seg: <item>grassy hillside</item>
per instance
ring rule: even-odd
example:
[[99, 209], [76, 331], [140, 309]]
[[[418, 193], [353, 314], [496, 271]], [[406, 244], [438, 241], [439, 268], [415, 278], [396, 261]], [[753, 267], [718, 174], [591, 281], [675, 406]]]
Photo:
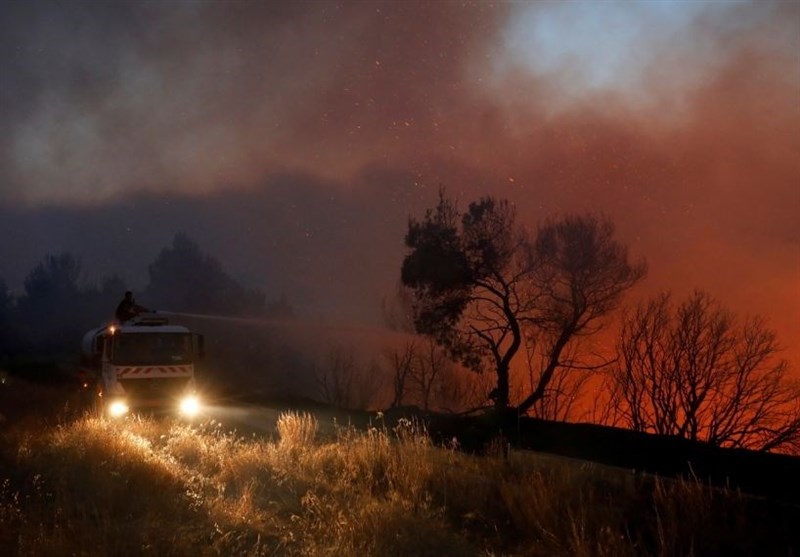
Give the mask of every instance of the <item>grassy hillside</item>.
[[[683, 481], [663, 480], [606, 467], [519, 451], [472, 457], [450, 447], [435, 447], [417, 425], [403, 420], [394, 427], [384, 427], [379, 417], [367, 431], [341, 426], [323, 428], [310, 414], [287, 412], [280, 417], [274, 438], [237, 435], [212, 422], [188, 424], [166, 419], [134, 418], [114, 423], [82, 414], [25, 388], [0, 393], [3, 418], [0, 461], [0, 546], [20, 555], [250, 555], [500, 556], [504, 555], [561, 556], [796, 555], [800, 547], [791, 532], [800, 517], [799, 509]], [[31, 397], [54, 413], [36, 412], [36, 405], [18, 405], [20, 398]]]

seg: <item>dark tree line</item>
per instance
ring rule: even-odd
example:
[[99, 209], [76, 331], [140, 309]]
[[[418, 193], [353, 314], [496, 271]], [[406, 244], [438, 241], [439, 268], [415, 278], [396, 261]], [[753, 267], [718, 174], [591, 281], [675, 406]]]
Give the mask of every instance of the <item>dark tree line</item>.
[[[5, 282], [0, 281], [0, 360], [23, 354], [70, 354], [75, 353], [82, 334], [87, 330], [109, 321], [113, 316], [116, 306], [130, 286], [117, 275], [106, 277], [98, 284], [87, 281], [81, 260], [71, 253], [47, 255], [25, 276], [23, 293], [13, 296]], [[268, 305], [263, 292], [245, 287], [226, 273], [215, 258], [202, 252], [197, 244], [184, 234], [177, 234], [170, 245], [164, 248], [148, 268], [149, 284], [136, 296], [140, 304], [152, 309], [160, 308], [180, 312], [211, 313], [238, 316], [257, 316], [279, 307], [284, 313], [292, 310], [284, 300]]]
[[186, 235], [181, 233], [175, 236], [171, 245], [162, 249], [152, 264], [148, 268], [149, 283], [143, 294], [143, 299], [147, 300], [148, 307], [162, 308], [180, 312], [191, 312], [241, 316], [259, 316], [265, 313], [267, 306], [264, 294], [256, 289], [250, 289], [242, 285], [225, 272], [217, 259], [202, 252], [197, 244]]
[[87, 282], [81, 260], [68, 252], [55, 255], [47, 255], [30, 271], [24, 280], [24, 292], [19, 296], [13, 296], [6, 290], [5, 301], [0, 307], [0, 325], [3, 329], [4, 342], [0, 346], [5, 357], [17, 353], [54, 354], [74, 351], [74, 342], [81, 332], [100, 323], [101, 316], [108, 316], [126, 288], [124, 281], [115, 275], [105, 278], [99, 285]]

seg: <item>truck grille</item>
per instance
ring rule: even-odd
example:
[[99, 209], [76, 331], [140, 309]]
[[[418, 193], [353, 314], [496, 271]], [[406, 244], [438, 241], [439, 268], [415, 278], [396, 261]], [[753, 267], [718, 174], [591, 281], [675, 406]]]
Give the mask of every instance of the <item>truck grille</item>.
[[186, 377], [180, 377], [178, 378], [138, 379], [126, 380], [124, 379], [119, 381], [125, 391], [130, 403], [137, 406], [148, 405], [162, 405], [172, 402], [180, 397], [186, 390], [190, 379]]

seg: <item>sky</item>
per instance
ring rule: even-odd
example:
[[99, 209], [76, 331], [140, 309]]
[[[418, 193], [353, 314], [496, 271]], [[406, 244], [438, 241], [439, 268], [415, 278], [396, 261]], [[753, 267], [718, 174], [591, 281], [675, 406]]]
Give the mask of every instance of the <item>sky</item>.
[[442, 186], [464, 206], [485, 194], [511, 200], [522, 222], [533, 229], [544, 218], [587, 211], [608, 214], [633, 256], [647, 258], [650, 274], [631, 299], [668, 289], [682, 296], [700, 287], [738, 313], [766, 316], [798, 368], [800, 357], [800, 2], [669, 0], [636, 1], [242, 2], [173, 1], [167, 2], [0, 2], [0, 277], [18, 292], [26, 273], [48, 253], [70, 252], [80, 257], [90, 281], [117, 272], [136, 289], [147, 284], [146, 267], [178, 231], [188, 233], [234, 277], [275, 297], [284, 295], [303, 312], [345, 322], [379, 320], [380, 302], [396, 288], [408, 217], [422, 215]]

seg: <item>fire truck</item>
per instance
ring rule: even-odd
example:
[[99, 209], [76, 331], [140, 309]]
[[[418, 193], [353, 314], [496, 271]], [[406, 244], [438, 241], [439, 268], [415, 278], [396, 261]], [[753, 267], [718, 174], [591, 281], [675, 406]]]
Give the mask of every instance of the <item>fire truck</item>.
[[201, 410], [195, 383], [195, 365], [203, 356], [204, 348], [203, 336], [192, 332], [186, 326], [169, 324], [168, 318], [154, 314], [142, 314], [129, 321], [111, 324], [88, 331], [82, 340], [81, 361], [85, 388], [94, 391], [93, 398], [97, 407], [105, 416], [117, 418], [137, 409], [165, 409], [191, 418]]

